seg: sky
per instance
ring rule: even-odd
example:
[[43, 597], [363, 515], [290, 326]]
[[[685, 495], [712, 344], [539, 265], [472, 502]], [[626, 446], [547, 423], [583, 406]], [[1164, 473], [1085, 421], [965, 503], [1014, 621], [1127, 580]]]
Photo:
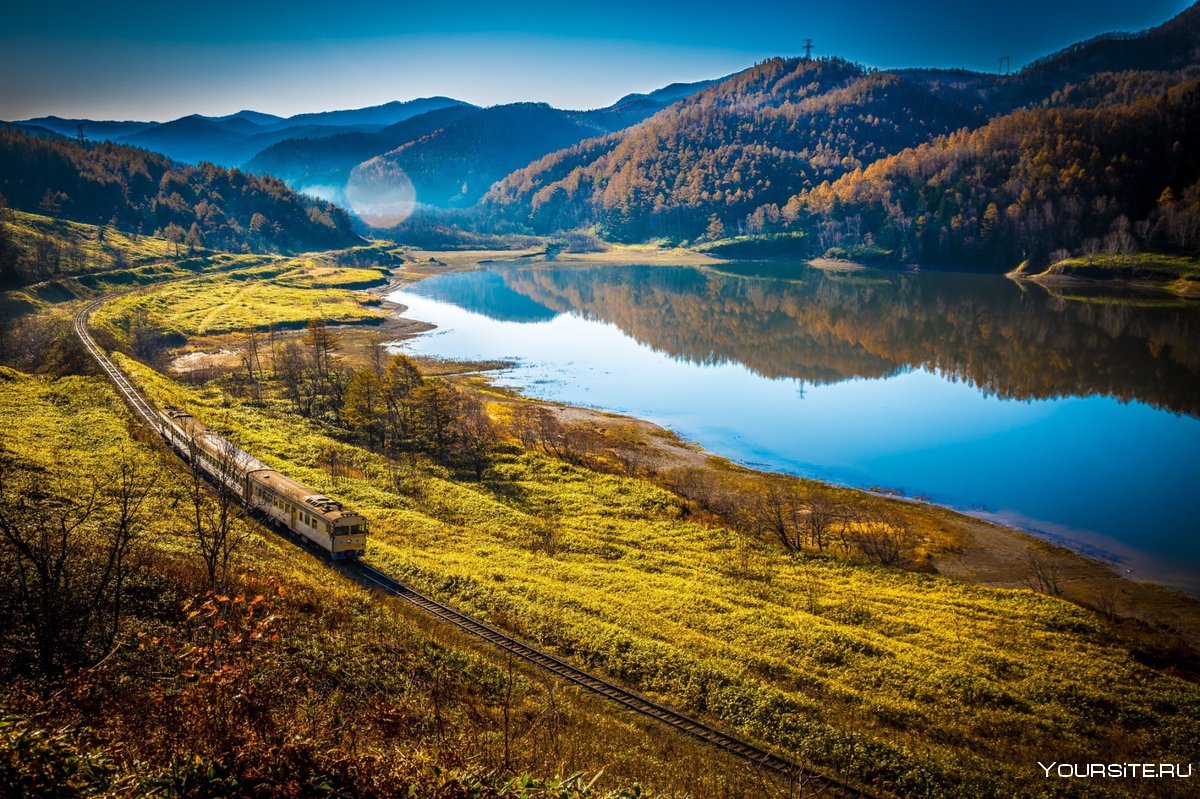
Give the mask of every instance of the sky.
[[517, 1], [471, 0], [312, 3], [307, 0], [214, 0], [193, 4], [131, 0], [114, 5], [80, 0], [42, 0], [12, 4], [5, 12], [0, 37], [0, 119], [17, 120], [49, 114], [98, 119], [170, 119], [192, 113], [221, 115], [247, 108], [280, 115], [363, 106], [441, 94], [481, 105], [541, 100], [566, 109], [606, 106], [625, 94], [730, 74], [771, 56], [801, 55], [806, 36], [814, 39], [814, 55], [837, 55], [875, 67], [931, 66], [997, 70], [1000, 56], [1012, 56], [1013, 68], [1081, 39], [1106, 31], [1137, 31], [1160, 23], [1190, 5], [1180, 0], [1011, 0], [996, 2], [934, 0], [753, 3], [706, 0]]

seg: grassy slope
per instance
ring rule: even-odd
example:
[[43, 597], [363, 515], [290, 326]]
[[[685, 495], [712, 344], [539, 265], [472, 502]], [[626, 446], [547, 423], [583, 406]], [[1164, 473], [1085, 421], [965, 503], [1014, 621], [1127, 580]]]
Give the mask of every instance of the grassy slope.
[[[589, 472], [532, 454], [502, 456], [489, 483], [462, 482], [430, 466], [400, 467], [337, 440], [319, 426], [284, 413], [232, 403], [216, 389], [193, 392], [130, 362], [125, 363], [158, 401], [186, 405], [208, 422], [227, 427], [255, 455], [365, 512], [374, 526], [369, 561], [454, 603], [686, 708], [710, 714], [751, 735], [907, 795], [1013, 795], [1031, 777], [1033, 760], [1049, 751], [1064, 762], [1141, 758], [1186, 760], [1200, 732], [1200, 693], [1195, 686], [1140, 666], [1091, 613], [1063, 601], [1024, 591], [986, 589], [942, 578], [815, 558], [797, 558], [732, 533], [683, 520], [677, 498], [644, 482]], [[334, 479], [317, 465], [331, 448], [354, 477]], [[558, 542], [553, 555], [543, 546], [549, 528]]]
[[[295, 288], [358, 289], [378, 285], [387, 279], [386, 267], [340, 265], [343, 259], [352, 263], [396, 260], [397, 250], [390, 242], [379, 242], [333, 253], [313, 254], [291, 258], [271, 255], [224, 253], [206, 250], [189, 251], [184, 247], [177, 257], [174, 243], [151, 236], [132, 236], [112, 229], [106, 230], [102, 242], [96, 226], [11, 210], [12, 219], [4, 223], [22, 261], [33, 258], [39, 240], [46, 237], [62, 245], [72, 239], [79, 243], [80, 266], [31, 285], [0, 292], [0, 318], [13, 318], [73, 299], [174, 279], [233, 272], [244, 280], [267, 279], [277, 285]], [[361, 303], [344, 295], [329, 294], [323, 297], [307, 296], [305, 306], [289, 313], [281, 307], [266, 321], [286, 325], [306, 321], [314, 307], [332, 312], [338, 321], [370, 319], [371, 314], [362, 310]], [[245, 315], [229, 323], [242, 330], [251, 319]], [[227, 296], [236, 305], [233, 288], [226, 288]], [[190, 297], [189, 302], [200, 302], [202, 298]]]
[[336, 323], [377, 321], [381, 316], [364, 297], [350, 289], [381, 283], [386, 273], [376, 269], [338, 267], [310, 258], [276, 260], [266, 265], [185, 281], [144, 293], [131, 294], [106, 305], [96, 317], [97, 323], [125, 330], [135, 308], [143, 308], [173, 330], [188, 336], [201, 336], [274, 326], [278, 328], [303, 327], [310, 318], [321, 317]]
[[[669, 794], [755, 796], [757, 780], [732, 761], [570, 690], [556, 690], [539, 675], [510, 671], [496, 657], [400, 605], [371, 596], [315, 558], [271, 535], [254, 535], [239, 557], [234, 588], [248, 597], [264, 594], [282, 637], [222, 651], [211, 676], [178, 650], [221, 637], [203, 615], [191, 619], [181, 608], [199, 589], [200, 576], [184, 519], [170, 511], [174, 484], [166, 480], [155, 497], [165, 509], [140, 546], [125, 643], [100, 666], [74, 676], [51, 694], [36, 683], [6, 682], [0, 697], [0, 781], [29, 797], [156, 795], [187, 778], [193, 795], [322, 796], [326, 795], [600, 798], [637, 779]], [[91, 476], [104, 474], [123, 451], [170, 474], [175, 459], [131, 438], [124, 409], [107, 383], [95, 377], [36, 378], [0, 367], [0, 446], [52, 471], [55, 490], [88, 485]], [[550, 791], [545, 781], [497, 776], [505, 768], [502, 708], [511, 682], [511, 768], [548, 774], [608, 770], [595, 793], [569, 787]], [[234, 626], [242, 618], [233, 611], [221, 616]]]

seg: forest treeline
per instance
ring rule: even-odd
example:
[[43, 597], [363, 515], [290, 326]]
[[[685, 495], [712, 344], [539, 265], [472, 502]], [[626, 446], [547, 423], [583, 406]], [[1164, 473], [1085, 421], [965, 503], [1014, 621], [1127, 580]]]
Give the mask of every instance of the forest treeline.
[[292, 252], [345, 247], [359, 242], [348, 213], [335, 205], [297, 193], [277, 179], [211, 165], [182, 166], [161, 155], [137, 148], [109, 143], [89, 143], [63, 138], [39, 138], [11, 128], [0, 130], [0, 190], [9, 205], [21, 210], [106, 226], [133, 233], [159, 236], [191, 246], [234, 251]]
[[1137, 251], [1200, 253], [1200, 154], [1192, 143], [1200, 139], [1200, 81], [1193, 81], [1128, 105], [1090, 109], [1039, 109], [1014, 112], [972, 132], [962, 131], [880, 160], [797, 196], [798, 216], [815, 238], [819, 249], [845, 245], [882, 247], [904, 261], [984, 264], [1010, 268], [1020, 261], [1055, 262], [1072, 255], [1100, 253], [1128, 254]]

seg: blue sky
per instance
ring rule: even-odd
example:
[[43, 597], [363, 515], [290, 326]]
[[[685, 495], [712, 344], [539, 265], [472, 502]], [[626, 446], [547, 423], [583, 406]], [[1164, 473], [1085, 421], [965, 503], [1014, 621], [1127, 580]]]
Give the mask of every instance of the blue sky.
[[98, 118], [167, 119], [190, 113], [223, 114], [246, 108], [284, 115], [440, 94], [484, 104], [542, 99], [560, 107], [586, 108], [606, 105], [626, 93], [727, 74], [774, 55], [798, 55], [805, 37], [814, 38], [817, 54], [835, 54], [875, 66], [958, 66], [992, 71], [1001, 55], [1012, 55], [1014, 67], [1077, 40], [1109, 30], [1138, 30], [1163, 21], [1189, 5], [1179, 0], [1011, 0], [989, 3], [937, 0], [758, 3], [610, 0], [606, 2], [323, 2], [265, 0], [255, 3], [218, 0], [192, 5], [136, 0], [114, 5], [74, 0], [41, 0], [8, 8], [0, 38], [0, 120], [52, 114]]

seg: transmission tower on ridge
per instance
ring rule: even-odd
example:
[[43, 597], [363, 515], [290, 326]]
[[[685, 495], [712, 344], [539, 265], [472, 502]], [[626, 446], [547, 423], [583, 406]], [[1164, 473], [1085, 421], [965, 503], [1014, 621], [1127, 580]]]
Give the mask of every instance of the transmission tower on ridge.
[[84, 131], [84, 124], [80, 123], [77, 126], [77, 137], [78, 142], [82, 144], [86, 142]]
[[804, 57], [806, 61], [811, 60], [811, 54], [813, 47], [813, 40], [810, 38], [806, 38], [804, 47], [805, 53]]
[[999, 58], [1002, 74], [1007, 75], [1010, 73], [1011, 65], [1011, 56], [1002, 56]]

